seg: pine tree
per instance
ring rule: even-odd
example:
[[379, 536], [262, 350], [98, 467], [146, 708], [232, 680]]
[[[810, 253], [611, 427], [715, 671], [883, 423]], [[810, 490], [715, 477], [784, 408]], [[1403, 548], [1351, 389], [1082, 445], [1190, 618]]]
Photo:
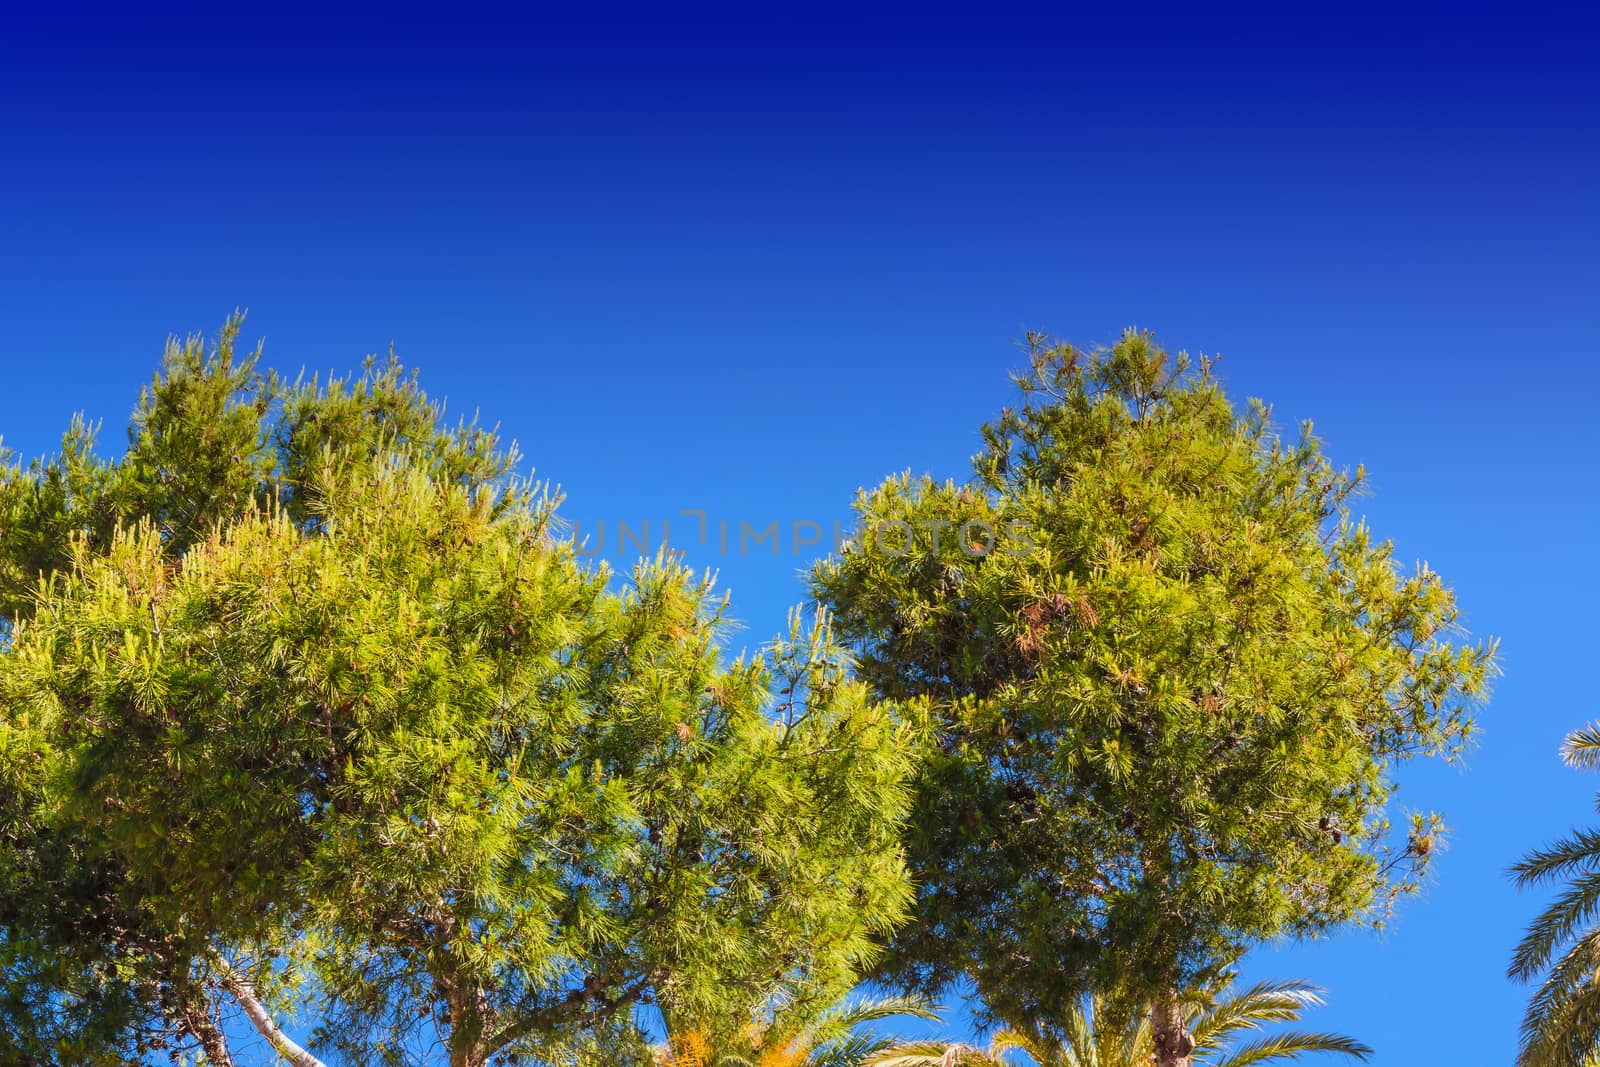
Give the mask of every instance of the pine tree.
[[1454, 756], [1467, 740], [1492, 665], [1492, 644], [1454, 644], [1458, 617], [1450, 591], [1426, 565], [1404, 574], [1390, 550], [1347, 510], [1363, 476], [1334, 469], [1307, 427], [1297, 440], [1280, 440], [1260, 403], [1237, 411], [1205, 362], [1169, 357], [1148, 335], [1131, 331], [1111, 349], [1092, 353], [1032, 337], [1021, 403], [987, 427], [972, 481], [960, 486], [901, 476], [858, 498], [858, 537], [815, 573], [815, 591], [859, 653], [862, 675], [881, 696], [924, 709], [936, 742], [920, 782], [909, 850], [919, 890], [915, 920], [895, 939], [882, 974], [908, 988], [933, 992], [969, 975], [993, 1016], [1016, 1027], [1060, 1028], [1084, 993], [1114, 989], [1149, 1006], [1161, 1065], [1186, 1064], [1192, 1045], [1176, 992], [1251, 944], [1286, 935], [1312, 935], [1351, 920], [1380, 920], [1396, 895], [1415, 888], [1439, 836], [1438, 816], [1416, 813], [1407, 833], [1391, 834], [1385, 815], [1396, 765], [1412, 756]]
[[36, 1062], [118, 1062], [171, 1034], [221, 1064], [231, 1055], [215, 1022], [222, 1004], [236, 1002], [293, 1063], [319, 1062], [278, 1029], [280, 1012], [299, 1005], [317, 1023], [307, 1046], [363, 1063], [395, 1063], [436, 1035], [454, 1065], [648, 1051], [634, 1014], [647, 1004], [694, 1017], [753, 1017], [775, 1002], [821, 1009], [848, 990], [909, 901], [899, 841], [913, 751], [906, 728], [852, 680], [822, 616], [755, 656], [730, 663], [721, 654], [724, 603], [709, 581], [663, 559], [641, 563], [625, 581], [586, 566], [563, 535], [553, 495], [510, 477], [517, 458], [472, 424], [452, 426], [396, 363], [373, 363], [360, 379], [291, 384], [234, 355], [235, 321], [209, 354], [196, 342], [173, 347], [136, 414], [126, 454], [100, 461], [80, 426], [58, 458], [11, 470], [0, 483], [0, 587], [11, 622], [0, 662], [0, 776], [9, 787], [0, 830], [0, 886], [40, 905], [0, 911], [0, 1004], [20, 1031], [53, 1035]]

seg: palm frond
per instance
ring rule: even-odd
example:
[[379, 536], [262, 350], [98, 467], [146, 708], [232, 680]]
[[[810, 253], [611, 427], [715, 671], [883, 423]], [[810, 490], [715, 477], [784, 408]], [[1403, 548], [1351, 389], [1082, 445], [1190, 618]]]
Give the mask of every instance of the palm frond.
[[1211, 1067], [1248, 1067], [1274, 1060], [1295, 1059], [1307, 1053], [1328, 1052], [1347, 1055], [1364, 1061], [1372, 1055], [1372, 1048], [1344, 1035], [1315, 1032], [1289, 1032], [1253, 1039], [1234, 1048], [1222, 1059], [1211, 1062]]
[[959, 1067], [1005, 1067], [1001, 1062], [987, 1055], [984, 1051], [968, 1045], [937, 1041], [918, 1041], [902, 1043], [868, 1059], [863, 1067]]
[[1006, 1052], [1016, 1050], [1023, 1052], [1040, 1064], [1048, 1064], [1061, 1057], [1052, 1054], [1052, 1050], [1047, 1047], [1048, 1042], [1039, 1035], [1031, 1035], [1015, 1029], [1003, 1029], [994, 1034], [991, 1039], [990, 1047], [986, 1055], [991, 1061], [1000, 1061]]
[[1582, 769], [1593, 769], [1600, 768], [1600, 724], [1590, 724], [1567, 735], [1561, 747], [1561, 758], [1570, 766]]
[[[1149, 1013], [1111, 1010], [1105, 997], [1086, 995], [1044, 1033], [1030, 1027], [999, 1031], [987, 1050], [945, 1041], [904, 1042], [865, 1059], [862, 1067], [1005, 1067], [1007, 1052], [1022, 1051], [1041, 1067], [1146, 1067], [1155, 1059]], [[1189, 991], [1183, 999], [1195, 1045], [1194, 1063], [1208, 1067], [1245, 1067], [1322, 1052], [1346, 1055], [1365, 1060], [1372, 1052], [1366, 1045], [1346, 1035], [1320, 1032], [1292, 1031], [1254, 1036], [1248, 1041], [1232, 1043], [1227, 1038], [1244, 1031], [1258, 1031], [1272, 1024], [1297, 1022], [1304, 1009], [1323, 1003], [1320, 989], [1302, 980], [1261, 981], [1229, 996], [1234, 971], [1224, 969], [1202, 987]]]
[[866, 1056], [892, 1046], [894, 1039], [879, 1037], [870, 1033], [858, 1034], [853, 1031], [869, 1023], [901, 1015], [935, 1021], [940, 1018], [931, 999], [913, 996], [882, 996], [861, 998], [831, 1006], [796, 1036], [796, 1045], [810, 1053], [806, 1062], [812, 1067], [857, 1067]]
[[1567, 890], [1558, 896], [1534, 920], [1516, 950], [1507, 973], [1518, 981], [1529, 981], [1548, 965], [1556, 950], [1581, 927], [1593, 923], [1600, 915], [1600, 870], [1575, 879]]
[[821, 1014], [816, 1025], [839, 1026], [849, 1029], [867, 1023], [897, 1016], [908, 1016], [936, 1021], [940, 1019], [934, 1002], [926, 997], [914, 996], [882, 996], [861, 998], [831, 1007]]
[[[1528, 1003], [1521, 1028], [1518, 1064], [1522, 1067], [1584, 1067], [1600, 1061], [1600, 925], [1600, 829], [1577, 830], [1547, 848], [1533, 850], [1508, 870], [1520, 888], [1565, 878], [1565, 889], [1534, 919], [1515, 951], [1507, 973], [1516, 980], [1531, 981], [1543, 971], [1545, 975]], [[1600, 724], [1592, 723], [1567, 735], [1560, 754], [1569, 767], [1600, 770]]]
[[1586, 873], [1600, 868], [1600, 830], [1586, 829], [1577, 831], [1546, 848], [1533, 850], [1508, 869], [1519, 889], [1574, 873]]
[[1572, 1067], [1575, 1063], [1587, 1067], [1600, 1060], [1596, 1050], [1600, 1045], [1600, 990], [1592, 983], [1585, 987], [1568, 991], [1547, 1000], [1543, 1005], [1542, 1030], [1531, 1030], [1525, 1022], [1516, 1063], [1521, 1067]]
[[1296, 1021], [1304, 1009], [1322, 1004], [1321, 990], [1302, 979], [1260, 981], [1243, 991], [1216, 1004], [1191, 1024], [1191, 1032], [1198, 1046], [1217, 1045], [1226, 1037], [1241, 1030], [1258, 1029], [1264, 1024]]
[[1595, 977], [1600, 966], [1600, 929], [1591, 929], [1574, 943], [1551, 968], [1530, 1001], [1522, 1024], [1519, 1063], [1531, 1065], [1579, 1063], [1600, 1044], [1600, 981]]
[[1038, 1028], [1001, 1030], [992, 1040], [992, 1048], [1000, 1052], [1013, 1048], [1022, 1050], [1038, 1063], [1050, 1067], [1092, 1067], [1099, 1060], [1099, 1046], [1108, 1023], [1104, 1017], [1105, 1000], [1097, 994], [1078, 998], [1071, 1002], [1062, 1017], [1053, 1020], [1049, 1032], [1043, 1032]]
[[874, 1055], [893, 1047], [896, 1039], [868, 1033], [850, 1035], [814, 1048], [806, 1062], [808, 1067], [860, 1067]]

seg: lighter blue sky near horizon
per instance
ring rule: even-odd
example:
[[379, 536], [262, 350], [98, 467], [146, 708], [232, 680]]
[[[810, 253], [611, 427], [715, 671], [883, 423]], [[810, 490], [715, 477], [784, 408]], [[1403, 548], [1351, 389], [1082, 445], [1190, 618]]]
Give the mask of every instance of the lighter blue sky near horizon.
[[[1600, 714], [1593, 692], [1597, 449], [1600, 107], [1595, 16], [1518, 6], [1513, 21], [1347, 8], [1298, 23], [1285, 14], [1077, 16], [1055, 9], [815, 8], [787, 13], [505, 20], [463, 10], [457, 23], [293, 10], [246, 22], [170, 7], [145, 24], [126, 14], [47, 26], [11, 12], [0, 27], [0, 436], [24, 455], [51, 449], [74, 411], [104, 419], [112, 445], [168, 333], [211, 332], [239, 305], [272, 367], [344, 372], [392, 344], [435, 394], [502, 427], [585, 525], [631, 523], [671, 521], [692, 562], [719, 568], [751, 646], [779, 630], [815, 549], [792, 550], [792, 523], [846, 521], [853, 491], [903, 469], [961, 478], [982, 422], [1005, 404], [1025, 329], [1103, 343], [1137, 323], [1173, 347], [1215, 353], [1231, 393], [1268, 399], [1286, 428], [1311, 417], [1337, 461], [1369, 467], [1374, 492], [1360, 507], [1406, 559], [1426, 558], [1457, 590], [1472, 631], [1502, 637], [1504, 673], [1465, 766], [1408, 770], [1400, 802], [1445, 810], [1454, 834], [1431, 885], [1381, 937], [1361, 932], [1257, 953], [1252, 973], [1306, 976], [1330, 988], [1330, 1004], [1308, 1020], [1367, 1040], [1381, 1065], [1509, 1063], [1524, 993], [1502, 978], [1507, 955], [1538, 899], [1513, 893], [1502, 871], [1521, 851], [1593, 816], [1594, 781], [1559, 767], [1562, 733]], [[781, 551], [737, 552], [739, 522], [783, 528]], [[707, 511], [714, 543], [694, 546], [685, 508]], [[732, 523], [733, 551], [715, 552], [717, 522]]]

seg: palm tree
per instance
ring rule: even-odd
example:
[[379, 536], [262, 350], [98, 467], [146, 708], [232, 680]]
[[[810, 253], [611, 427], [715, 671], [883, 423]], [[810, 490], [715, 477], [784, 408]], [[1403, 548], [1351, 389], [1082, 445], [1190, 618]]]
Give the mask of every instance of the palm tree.
[[[1533, 922], [1517, 948], [1508, 974], [1525, 983], [1543, 977], [1523, 1017], [1519, 1063], [1525, 1067], [1600, 1065], [1600, 927], [1594, 924], [1600, 912], [1600, 830], [1577, 830], [1547, 848], [1532, 851], [1509, 870], [1519, 888], [1560, 883], [1565, 888]], [[1600, 725], [1591, 725], [1567, 735], [1560, 752], [1565, 764], [1578, 769], [1600, 769]]]
[[[1204, 988], [1184, 998], [1185, 1021], [1195, 1043], [1193, 1062], [1211, 1067], [1244, 1067], [1292, 1058], [1308, 1052], [1335, 1052], [1366, 1060], [1372, 1050], [1353, 1039], [1337, 1034], [1296, 1031], [1251, 1035], [1268, 1024], [1297, 1022], [1303, 1009], [1323, 1003], [1318, 989], [1299, 980], [1258, 983], [1239, 993], [1228, 995], [1236, 973], [1227, 969]], [[942, 1042], [907, 1042], [867, 1060], [867, 1067], [1010, 1067], [1005, 1054], [1018, 1049], [1042, 1067], [1146, 1067], [1155, 1061], [1155, 1042], [1147, 1013], [1115, 1013], [1104, 996], [1084, 996], [1056, 1034], [1034, 1028], [1003, 1030], [995, 1036], [988, 1049]]]
[[863, 1028], [874, 1022], [899, 1015], [935, 1020], [939, 1019], [929, 1002], [920, 997], [892, 997], [855, 998], [832, 1006], [794, 1031], [770, 1022], [752, 1024], [731, 1040], [711, 1041], [699, 1031], [690, 1031], [657, 1049], [658, 1067], [863, 1067], [870, 1057], [896, 1045], [896, 1040]]

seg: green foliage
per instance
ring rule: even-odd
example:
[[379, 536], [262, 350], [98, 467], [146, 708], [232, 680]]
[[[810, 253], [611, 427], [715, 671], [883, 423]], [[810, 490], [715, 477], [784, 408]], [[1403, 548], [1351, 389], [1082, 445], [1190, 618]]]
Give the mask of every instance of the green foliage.
[[[1519, 888], [1560, 885], [1560, 893], [1533, 922], [1516, 950], [1508, 973], [1521, 982], [1539, 982], [1523, 1020], [1519, 1063], [1527, 1067], [1586, 1067], [1600, 1060], [1600, 928], [1600, 830], [1577, 830], [1550, 846], [1534, 850], [1510, 869]], [[1569, 734], [1561, 750], [1567, 765], [1586, 770], [1600, 765], [1600, 728], [1591, 725]]]
[[275, 503], [302, 524], [313, 519], [315, 482], [331, 454], [342, 464], [370, 464], [389, 453], [403, 453], [438, 479], [473, 488], [501, 482], [519, 463], [515, 451], [502, 448], [495, 434], [466, 421], [448, 425], [442, 403], [431, 401], [397, 359], [369, 360], [362, 376], [290, 383], [259, 369], [260, 349], [242, 355], [236, 347], [243, 316], [230, 317], [209, 350], [201, 337], [168, 341], [160, 371], [142, 391], [128, 428], [126, 452], [114, 462], [95, 455], [98, 426], [76, 417], [56, 454], [25, 465], [0, 448], [0, 617], [31, 615], [38, 578], [67, 568], [72, 537], [84, 536], [91, 551], [105, 551], [115, 530], [144, 521], [155, 526], [169, 556], [176, 559], [215, 528], [252, 509]]
[[[23, 1011], [77, 1004], [73, 983], [162, 994], [117, 999], [86, 1028], [106, 1050], [166, 1026], [202, 1043], [234, 958], [270, 1005], [301, 1004], [319, 1020], [314, 1043], [359, 1063], [394, 1063], [437, 1033], [456, 1064], [529, 1056], [553, 1064], [642, 1054], [633, 1012], [654, 1003], [669, 1017], [752, 1018], [777, 1003], [819, 1011], [851, 987], [909, 902], [899, 840], [914, 752], [909, 730], [851, 679], [823, 616], [746, 662], [721, 659], [722, 602], [705, 580], [663, 559], [640, 565], [625, 584], [584, 565], [558, 531], [553, 498], [508, 476], [516, 459], [471, 423], [452, 427], [398, 364], [370, 365], [360, 380], [287, 384], [234, 354], [235, 319], [210, 355], [197, 343], [170, 346], [163, 371], [142, 398], [124, 457], [100, 461], [77, 430], [58, 458], [8, 469], [0, 483], [0, 587], [11, 628], [0, 661], [0, 774], [10, 786], [0, 833], [0, 880], [37, 906], [0, 915], [1, 979]], [[54, 946], [77, 945], [54, 969], [40, 967]], [[72, 922], [106, 924], [100, 939], [81, 939]]]
[[880, 695], [924, 709], [935, 740], [920, 783], [909, 848], [919, 891], [915, 918], [894, 941], [883, 974], [906, 987], [934, 991], [967, 973], [996, 1018], [1049, 1032], [1071, 1017], [1085, 991], [1121, 988], [1138, 1004], [1169, 995], [1254, 942], [1383, 916], [1396, 895], [1416, 887], [1441, 827], [1435, 815], [1414, 815], [1408, 836], [1391, 835], [1385, 813], [1396, 765], [1414, 755], [1453, 757], [1465, 743], [1492, 664], [1493, 644], [1452, 644], [1458, 616], [1450, 591], [1424, 564], [1408, 574], [1347, 507], [1362, 478], [1333, 468], [1307, 427], [1296, 441], [1279, 440], [1262, 405], [1235, 410], [1206, 364], [1171, 358], [1144, 334], [1130, 332], [1111, 350], [1091, 353], [1033, 338], [1021, 404], [987, 427], [972, 481], [960, 486], [898, 476], [858, 498], [859, 537], [814, 574], [815, 591], [859, 653], [861, 675]]

